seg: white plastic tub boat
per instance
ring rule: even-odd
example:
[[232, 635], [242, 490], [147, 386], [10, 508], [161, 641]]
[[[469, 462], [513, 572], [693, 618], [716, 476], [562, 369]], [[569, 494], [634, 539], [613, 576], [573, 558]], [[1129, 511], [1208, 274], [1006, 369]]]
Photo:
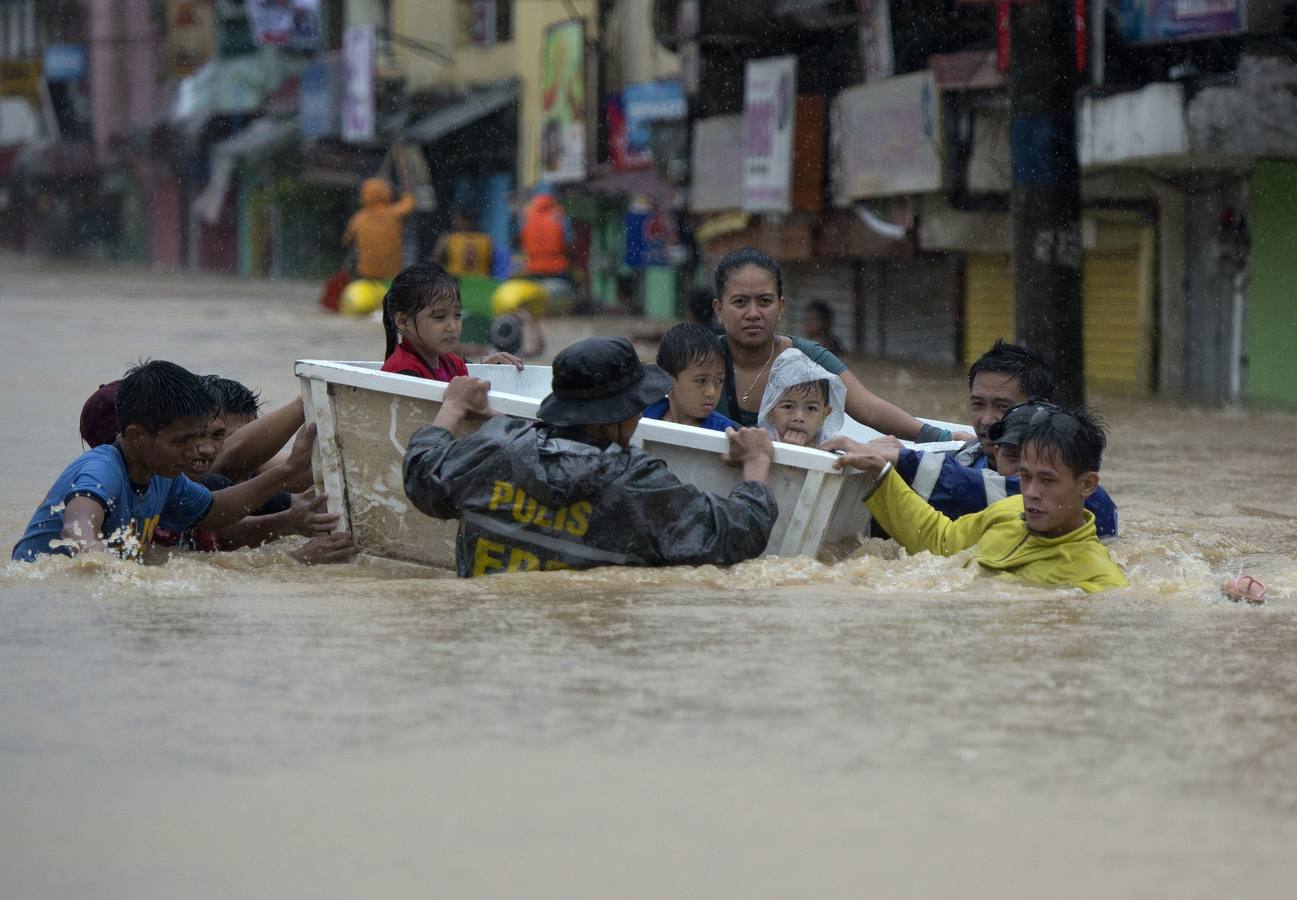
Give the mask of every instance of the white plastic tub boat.
[[[296, 363], [308, 421], [318, 425], [315, 464], [317, 488], [328, 493], [327, 505], [365, 553], [454, 569], [456, 522], [433, 519], [416, 510], [403, 493], [402, 465], [408, 437], [435, 418], [447, 384], [379, 371], [380, 363], [303, 360]], [[782, 556], [817, 555], [822, 547], [861, 533], [868, 525], [868, 512], [861, 501], [875, 480], [871, 474], [853, 471], [847, 475], [833, 468], [834, 455], [819, 450], [777, 443], [769, 483], [780, 512], [765, 553]], [[720, 461], [729, 444], [724, 434], [660, 421], [641, 420], [632, 441], [663, 460], [679, 479], [717, 493], [727, 493], [738, 481], [741, 473]], [[540, 402], [550, 391], [551, 367], [530, 365], [520, 373], [513, 366], [469, 365], [470, 374], [491, 381], [490, 400], [496, 410], [515, 417], [534, 418]], [[860, 441], [876, 437], [878, 433], [849, 419], [843, 432]], [[933, 422], [953, 430], [963, 426]]]

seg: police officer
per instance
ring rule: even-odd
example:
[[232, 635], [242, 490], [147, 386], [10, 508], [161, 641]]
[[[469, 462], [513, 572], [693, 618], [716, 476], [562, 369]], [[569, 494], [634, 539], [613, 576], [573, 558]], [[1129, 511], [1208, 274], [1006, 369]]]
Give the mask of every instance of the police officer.
[[[628, 339], [595, 337], [581, 340], [559, 353], [553, 365], [552, 392], [539, 407], [539, 422], [493, 415], [488, 399], [489, 382], [462, 376], [450, 381], [434, 423], [412, 435], [404, 461], [405, 493], [419, 510], [438, 518], [461, 518], [457, 544], [457, 572], [464, 577], [507, 571], [575, 569], [606, 565], [728, 565], [760, 555], [767, 544], [778, 510], [766, 483], [774, 449], [764, 429], [729, 429], [730, 449], [723, 460], [742, 469], [744, 480], [723, 497], [680, 482], [661, 460], [629, 444], [644, 409], [664, 396], [671, 382], [658, 367], [642, 365]], [[454, 434], [467, 419], [489, 417], [479, 430], [457, 440]]]

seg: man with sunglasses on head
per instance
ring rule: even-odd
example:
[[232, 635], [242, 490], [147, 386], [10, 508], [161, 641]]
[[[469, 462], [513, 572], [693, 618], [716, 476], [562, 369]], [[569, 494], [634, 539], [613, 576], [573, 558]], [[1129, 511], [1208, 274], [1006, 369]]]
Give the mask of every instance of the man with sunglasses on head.
[[936, 511], [903, 480], [893, 464], [894, 453], [876, 443], [858, 444], [837, 461], [838, 468], [850, 466], [882, 475], [866, 503], [878, 523], [909, 552], [927, 551], [948, 556], [972, 547], [972, 559], [990, 573], [1015, 575], [1037, 584], [1078, 587], [1089, 593], [1128, 585], [1126, 578], [1097, 537], [1094, 515], [1084, 503], [1098, 488], [1100, 461], [1106, 441], [1102, 425], [1085, 410], [1066, 411], [1052, 404], [1027, 404], [1012, 409], [1004, 418], [987, 429], [988, 446], [997, 454], [1001, 448], [1016, 448], [1021, 493], [954, 520]]
[[[988, 433], [1010, 410], [1030, 401], [1045, 402], [1054, 394], [1054, 379], [1046, 362], [1029, 349], [999, 340], [973, 364], [969, 371], [969, 416], [977, 438], [951, 454], [905, 449], [896, 438], [884, 437], [872, 442], [883, 448], [902, 479], [939, 512], [953, 519], [979, 511], [1020, 491], [1016, 468], [1000, 461], [1004, 455], [991, 440]], [[1112, 499], [1101, 486], [1086, 500], [1086, 506], [1095, 516], [1098, 536], [1104, 540], [1118, 535], [1118, 511]], [[838, 437], [824, 445], [824, 449], [848, 451], [857, 443]]]

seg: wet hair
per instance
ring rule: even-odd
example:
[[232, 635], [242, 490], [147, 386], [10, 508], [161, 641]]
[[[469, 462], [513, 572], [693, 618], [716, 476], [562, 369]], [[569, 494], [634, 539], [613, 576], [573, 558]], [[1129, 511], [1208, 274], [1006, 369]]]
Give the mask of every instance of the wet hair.
[[396, 348], [399, 338], [395, 318], [398, 313], [412, 317], [421, 310], [441, 301], [462, 303], [457, 282], [443, 267], [435, 263], [426, 262], [416, 264], [403, 269], [391, 283], [382, 305], [382, 318], [386, 340], [384, 359], [391, 356]]
[[1019, 380], [1023, 393], [1030, 398], [1050, 400], [1055, 392], [1055, 383], [1050, 365], [1041, 357], [1024, 346], [1006, 343], [998, 337], [995, 344], [975, 361], [969, 370], [969, 383], [970, 389], [976, 376], [984, 372], [995, 373], [1013, 376]]
[[670, 328], [662, 337], [656, 357], [656, 365], [675, 378], [690, 364], [701, 364], [714, 360], [723, 363], [724, 359], [720, 344], [711, 330], [702, 325], [694, 323], [681, 323]]
[[1070, 411], [1046, 407], [1035, 413], [1024, 434], [1021, 445], [1024, 450], [1027, 444], [1034, 444], [1037, 454], [1064, 461], [1075, 477], [1100, 469], [1102, 453], [1106, 447], [1106, 425], [1097, 415], [1083, 407]]
[[749, 265], [756, 266], [768, 272], [775, 279], [778, 297], [783, 297], [781, 266], [772, 258], [758, 249], [750, 247], [743, 247], [726, 254], [717, 265], [715, 271], [715, 298], [723, 297], [725, 287], [731, 274], [736, 271]]
[[830, 385], [828, 379], [818, 379], [792, 385], [780, 395], [780, 400], [789, 394], [795, 392], [809, 396], [817, 393], [821, 402], [827, 406], [830, 400]]
[[159, 360], [146, 360], [128, 370], [118, 390], [116, 400], [116, 413], [119, 433], [124, 433], [129, 425], [137, 424], [154, 434], [178, 419], [196, 419], [206, 422], [218, 412], [218, 402], [199, 376], [171, 362]]
[[215, 375], [207, 375], [202, 378], [204, 384], [217, 400], [220, 414], [249, 415], [255, 417], [259, 413], [260, 405], [259, 393], [252, 390], [234, 380]]

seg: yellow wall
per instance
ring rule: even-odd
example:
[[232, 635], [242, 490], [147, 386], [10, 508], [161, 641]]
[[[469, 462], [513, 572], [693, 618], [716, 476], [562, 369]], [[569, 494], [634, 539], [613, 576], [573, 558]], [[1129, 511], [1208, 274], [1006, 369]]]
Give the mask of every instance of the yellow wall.
[[[467, 3], [462, 0], [392, 0], [391, 26], [394, 33], [441, 46], [453, 57], [448, 64], [398, 44], [393, 47], [399, 70], [405, 75], [410, 92], [440, 87], [462, 89], [474, 84], [517, 78], [521, 82], [518, 179], [523, 186], [533, 186], [538, 174], [540, 51], [546, 26], [571, 19], [573, 9], [587, 21], [587, 42], [596, 39], [596, 0], [513, 0], [513, 39], [487, 48], [473, 47], [468, 39]], [[609, 32], [604, 43], [612, 57], [613, 84], [604, 85], [604, 90], [615, 90], [625, 83], [679, 75], [679, 59], [656, 43], [651, 24], [652, 0], [626, 0], [618, 4], [607, 25]], [[592, 53], [587, 59], [588, 67], [596, 64]], [[592, 114], [603, 114], [591, 104]]]
[[[1151, 228], [1119, 213], [1097, 216], [1097, 239], [1085, 252], [1083, 267], [1083, 337], [1087, 387], [1109, 393], [1145, 393], [1152, 388], [1152, 308], [1155, 237]], [[1012, 272], [1009, 256], [1000, 254], [968, 254], [965, 265], [964, 332], [964, 362], [968, 366], [1000, 337], [1013, 341], [1014, 325]]]

